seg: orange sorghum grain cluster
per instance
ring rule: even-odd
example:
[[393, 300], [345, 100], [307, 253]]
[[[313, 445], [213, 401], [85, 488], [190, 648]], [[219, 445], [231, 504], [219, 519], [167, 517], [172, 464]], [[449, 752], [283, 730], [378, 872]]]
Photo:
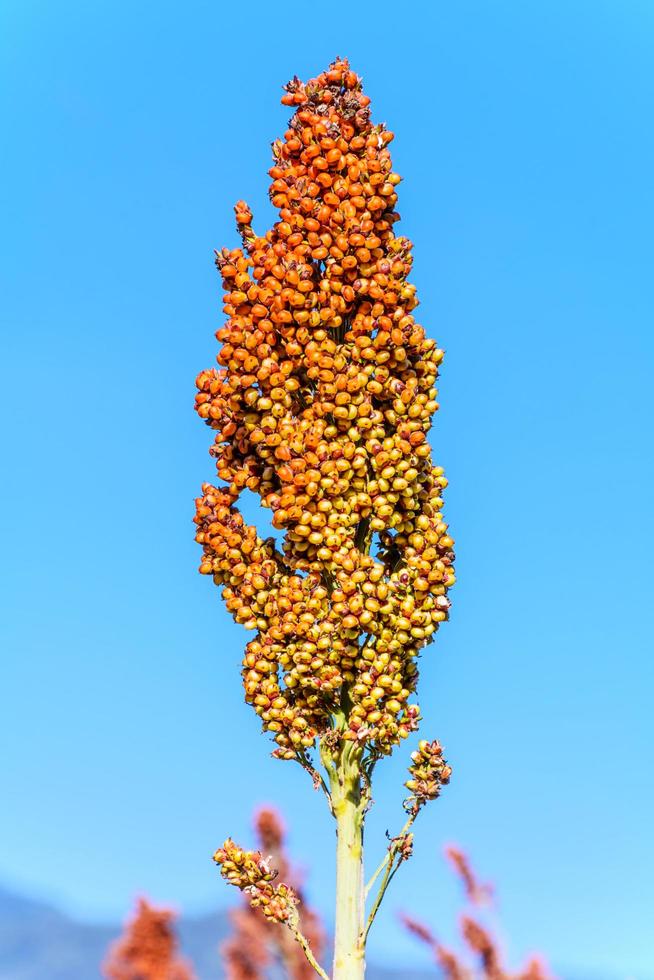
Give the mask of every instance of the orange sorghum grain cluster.
[[195, 980], [190, 968], [178, 955], [177, 949], [178, 945], [173, 926], [174, 915], [170, 910], [154, 908], [144, 899], [140, 899], [135, 916], [128, 924], [124, 935], [112, 946], [102, 971], [107, 980]]
[[[216, 254], [225, 290], [226, 325], [218, 331], [218, 367], [198, 375], [197, 413], [217, 432], [213, 450], [222, 489], [206, 484], [196, 506], [197, 540], [204, 548], [201, 572], [212, 575], [236, 621], [257, 633], [246, 649], [243, 672], [246, 697], [278, 742], [277, 756], [292, 759], [330, 727], [333, 714], [346, 706], [344, 737], [368, 743], [383, 754], [416, 727], [419, 711], [411, 701], [417, 682], [416, 657], [448, 615], [447, 589], [454, 583], [452, 541], [442, 515], [443, 470], [432, 463], [427, 436], [438, 405], [435, 384], [443, 353], [415, 320], [416, 288], [408, 280], [412, 261], [410, 240], [395, 234], [398, 175], [394, 172], [388, 147], [394, 134], [370, 119], [369, 99], [347, 61], [338, 60], [314, 80], [289, 82], [282, 103], [296, 108], [283, 139], [273, 143], [270, 195], [280, 219], [262, 236], [253, 231], [251, 209], [242, 201], [234, 208], [244, 247]], [[244, 521], [235, 504], [244, 488], [257, 493], [285, 540], [281, 552]]]
[[260, 908], [263, 914], [271, 920], [282, 923], [287, 921], [296, 914], [297, 900], [294, 890], [284, 883], [275, 886], [270, 883], [277, 877], [277, 872], [272, 869], [259, 851], [247, 851], [238, 847], [233, 840], [229, 839], [214, 854], [214, 861], [220, 866], [221, 874], [227, 882], [237, 887], [248, 895], [248, 900], [253, 907]]
[[267, 805], [257, 810], [255, 816], [255, 831], [262, 851], [268, 854], [274, 855], [275, 864], [280, 874], [285, 875], [288, 863], [284, 849], [285, 829], [282, 818], [278, 811]]
[[452, 772], [451, 768], [444, 759], [442, 747], [438, 741], [421, 740], [417, 749], [411, 755], [412, 762], [409, 767], [410, 778], [405, 783], [406, 788], [410, 790], [411, 796], [403, 803], [407, 812], [416, 814], [425, 803], [438, 797], [443, 786], [449, 782]]

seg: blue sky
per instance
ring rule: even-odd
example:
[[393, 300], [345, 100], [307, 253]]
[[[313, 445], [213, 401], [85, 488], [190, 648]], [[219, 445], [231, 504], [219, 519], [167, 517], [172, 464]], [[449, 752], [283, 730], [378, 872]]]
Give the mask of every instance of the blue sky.
[[[393, 960], [421, 955], [394, 924], [399, 907], [417, 911], [449, 939], [455, 926], [456, 890], [438, 852], [445, 841], [459, 841], [496, 885], [513, 958], [538, 947], [558, 966], [644, 980], [654, 978], [651, 571], [654, 536], [652, 500], [652, 300], [654, 11], [648, 2], [444, 3], [290, 5], [117, 0], [83, 3], [4, 0], [1, 16], [0, 98], [3, 121], [0, 393], [5, 469], [0, 490], [3, 547], [0, 880], [91, 920], [123, 914], [139, 889], [193, 911], [231, 902], [209, 858], [227, 833], [246, 839], [253, 805], [275, 801], [289, 814], [294, 853], [311, 870], [310, 895], [328, 915], [332, 883], [330, 819], [297, 768], [270, 760], [254, 714], [242, 704], [238, 665], [246, 634], [231, 623], [212, 584], [199, 576], [191, 519], [198, 485], [211, 478], [210, 435], [192, 412], [195, 374], [213, 361], [221, 301], [212, 248], [236, 244], [231, 205], [245, 196], [262, 228], [273, 218], [267, 195], [270, 142], [286, 128], [279, 86], [294, 74], [310, 78], [341, 53], [363, 74], [375, 115], [394, 130], [403, 232], [413, 239], [422, 323], [447, 351], [433, 445], [451, 480], [446, 505], [457, 542], [459, 578], [450, 622], [424, 657], [421, 686], [425, 733], [443, 740], [455, 771], [452, 785], [423, 818], [414, 859], [395, 882], [370, 953]], [[384, 830], [399, 827], [405, 754], [402, 749], [380, 772], [367, 843], [372, 864], [382, 855]]]

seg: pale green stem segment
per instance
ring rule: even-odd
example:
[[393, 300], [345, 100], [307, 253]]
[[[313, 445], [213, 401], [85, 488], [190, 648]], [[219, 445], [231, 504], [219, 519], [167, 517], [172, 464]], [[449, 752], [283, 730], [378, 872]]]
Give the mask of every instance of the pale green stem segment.
[[362, 935], [362, 944], [364, 949], [369, 932], [387, 889], [391, 881], [403, 860], [401, 845], [409, 831], [418, 813], [409, 816], [398, 837], [393, 840], [384, 858], [374, 873], [364, 890], [364, 899], [366, 899], [379, 875], [383, 873], [383, 877], [377, 894], [375, 898]]
[[301, 947], [310, 965], [323, 980], [329, 980], [329, 976], [318, 963], [312, 951], [308, 941], [301, 931], [296, 921], [290, 921], [288, 926], [295, 939]]
[[[389, 884], [405, 857], [404, 847], [407, 835], [417, 813], [410, 814], [399, 836], [393, 839], [383, 860], [365, 889], [363, 877], [363, 836], [365, 813], [370, 800], [370, 787], [364, 788], [366, 782], [362, 768], [362, 749], [355, 742], [342, 739], [345, 718], [344, 711], [335, 716], [336, 723], [331, 737], [325, 736], [321, 742], [320, 755], [328, 775], [330, 808], [336, 820], [337, 842], [336, 865], [336, 899], [333, 980], [365, 980], [365, 951], [368, 934]], [[381, 875], [381, 882], [367, 921], [365, 917], [366, 900], [375, 882]]]
[[363, 854], [363, 808], [361, 796], [360, 749], [354, 743], [345, 742], [334, 765], [328, 767], [333, 811], [336, 820], [337, 840], [336, 869], [336, 903], [333, 980], [363, 980], [365, 972], [365, 962], [363, 937], [364, 917]]

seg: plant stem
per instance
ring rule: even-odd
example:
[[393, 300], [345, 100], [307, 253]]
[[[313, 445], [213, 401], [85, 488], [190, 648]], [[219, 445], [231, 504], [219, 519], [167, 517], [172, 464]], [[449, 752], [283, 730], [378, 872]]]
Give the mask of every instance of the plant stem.
[[409, 816], [399, 835], [393, 839], [387, 853], [364, 889], [364, 902], [368, 896], [375, 882], [380, 874], [384, 873], [378, 892], [374, 900], [366, 925], [365, 930], [362, 934], [362, 945], [365, 946], [369, 932], [391, 880], [406, 857], [402, 851], [402, 844], [407, 838], [408, 833], [417, 816], [417, 811]]
[[363, 933], [363, 944], [367, 941], [368, 934], [373, 923], [389, 884], [401, 864], [401, 860], [396, 864], [394, 855], [386, 864], [386, 868], [379, 891], [375, 899], [367, 921], [365, 930]]
[[334, 950], [333, 980], [363, 980], [365, 969], [364, 945], [361, 941], [364, 919], [363, 870], [363, 828], [364, 818], [362, 810], [360, 760], [362, 751], [352, 743], [345, 742], [338, 758], [335, 772], [331, 777], [331, 795], [337, 830], [335, 937]]
[[[295, 922], [289, 922], [289, 928], [295, 939], [301, 947], [309, 963], [318, 975], [325, 980], [329, 980], [328, 976], [317, 961], [315, 957], [308, 941], [299, 929], [299, 925]], [[291, 975], [291, 971], [287, 964], [289, 975]]]
[[364, 897], [367, 898], [375, 882], [381, 873], [382, 873], [389, 862], [390, 858], [388, 850], [382, 861], [375, 871], [370, 880], [365, 887], [364, 892]]

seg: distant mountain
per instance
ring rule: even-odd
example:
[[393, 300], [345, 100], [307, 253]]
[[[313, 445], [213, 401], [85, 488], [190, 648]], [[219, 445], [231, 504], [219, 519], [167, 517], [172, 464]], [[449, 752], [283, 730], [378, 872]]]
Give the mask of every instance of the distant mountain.
[[46, 904], [29, 900], [0, 890], [0, 979], [5, 980], [94, 980], [100, 976], [98, 966], [108, 944], [116, 933], [111, 927], [95, 926], [77, 923]]
[[[94, 925], [78, 922], [45, 903], [31, 900], [0, 889], [0, 980], [100, 980], [100, 968], [110, 944], [122, 931], [121, 925]], [[199, 980], [221, 980], [224, 976], [218, 951], [230, 928], [226, 912], [220, 912], [206, 916], [179, 918], [177, 929], [183, 954], [192, 962]], [[434, 971], [398, 971], [370, 968], [369, 980], [434, 980]]]
[[[0, 980], [101, 980], [100, 968], [110, 944], [122, 931], [122, 925], [94, 925], [78, 922], [47, 904], [17, 895], [0, 888]], [[218, 951], [230, 928], [226, 911], [204, 916], [181, 918], [177, 924], [183, 954], [192, 962], [199, 980], [223, 980], [224, 976]], [[367, 972], [367, 980], [436, 980], [436, 969], [414, 969], [383, 967], [371, 964]], [[566, 972], [564, 980], [622, 980], [622, 978], [578, 973], [574, 976]]]

